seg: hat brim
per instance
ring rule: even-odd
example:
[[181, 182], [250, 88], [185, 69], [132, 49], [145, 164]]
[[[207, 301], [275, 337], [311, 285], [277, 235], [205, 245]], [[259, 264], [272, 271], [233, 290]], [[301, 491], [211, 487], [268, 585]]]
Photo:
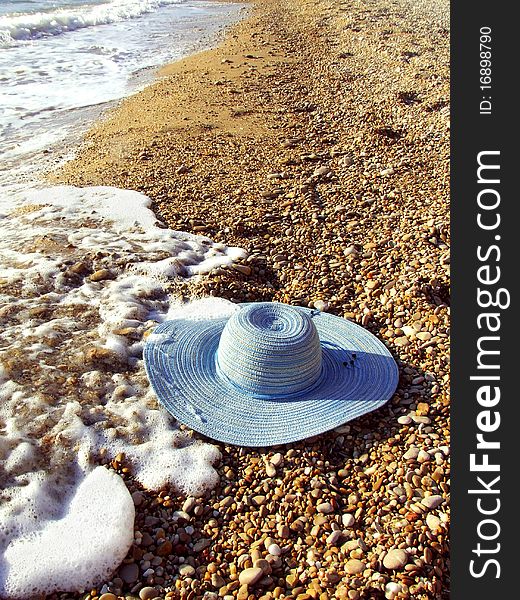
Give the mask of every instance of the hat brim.
[[378, 408], [387, 402], [395, 391], [398, 381], [398, 368], [388, 349], [372, 333], [357, 325], [340, 317], [301, 307], [297, 308], [312, 316], [320, 338], [323, 360], [322, 375], [317, 383], [297, 397], [285, 398], [256, 397], [235, 387], [217, 372], [216, 354], [221, 333], [229, 317], [204, 320], [178, 319], [166, 322], [158, 326], [144, 348], [144, 361], [147, 374], [158, 399], [177, 420], [203, 435], [222, 442], [250, 447], [282, 444], [304, 439], [322, 433]]

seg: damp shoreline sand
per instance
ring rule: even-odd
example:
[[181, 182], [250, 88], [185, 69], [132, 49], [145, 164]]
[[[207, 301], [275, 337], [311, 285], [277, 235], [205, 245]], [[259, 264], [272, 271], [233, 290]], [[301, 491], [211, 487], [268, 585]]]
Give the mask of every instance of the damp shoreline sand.
[[[159, 80], [120, 105], [89, 132], [75, 159], [51, 176], [51, 181], [76, 185], [109, 185], [143, 192], [152, 199], [154, 212], [171, 229], [205, 235], [216, 241], [246, 249], [249, 257], [228, 268], [218, 268], [202, 280], [172, 280], [171, 293], [184, 297], [215, 295], [234, 301], [275, 300], [319, 308], [361, 323], [385, 342], [400, 365], [400, 384], [392, 400], [383, 408], [314, 439], [274, 448], [252, 450], [218, 445], [222, 454], [219, 485], [204, 498], [181, 498], [169, 492], [150, 493], [136, 485], [122, 458], [111, 465], [124, 477], [136, 504], [135, 540], [130, 553], [112, 579], [86, 597], [163, 598], [294, 598], [305, 599], [449, 598], [449, 8], [447, 2], [292, 0], [259, 0], [247, 8], [251, 16], [231, 28], [220, 46], [164, 67]], [[55, 593], [52, 598], [81, 597]]]

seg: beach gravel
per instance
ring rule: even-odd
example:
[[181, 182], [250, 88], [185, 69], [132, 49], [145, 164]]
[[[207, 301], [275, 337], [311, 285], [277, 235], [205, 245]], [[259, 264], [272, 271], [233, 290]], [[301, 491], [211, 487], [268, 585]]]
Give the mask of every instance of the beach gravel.
[[449, 99], [449, 6], [445, 0], [345, 0], [260, 0], [249, 8], [250, 18], [233, 27], [219, 46], [164, 68], [163, 78], [124, 102], [88, 134], [76, 158], [53, 175], [54, 180], [81, 185], [109, 185], [138, 190], [152, 197], [155, 214], [169, 227], [245, 248], [249, 255], [231, 268], [217, 268], [205, 279], [172, 279], [171, 293], [184, 297], [212, 295], [235, 301], [275, 300], [325, 310], [363, 325], [385, 343], [398, 362], [400, 377], [397, 392], [385, 407], [315, 438], [276, 448], [238, 448], [221, 444], [220, 484], [203, 498], [182, 498], [167, 490], [154, 494], [140, 488], [119, 466], [136, 504], [135, 540], [129, 555], [111, 581], [81, 597], [90, 600], [108, 592], [125, 598], [244, 599], [447, 599], [449, 595], [449, 350], [450, 346]]

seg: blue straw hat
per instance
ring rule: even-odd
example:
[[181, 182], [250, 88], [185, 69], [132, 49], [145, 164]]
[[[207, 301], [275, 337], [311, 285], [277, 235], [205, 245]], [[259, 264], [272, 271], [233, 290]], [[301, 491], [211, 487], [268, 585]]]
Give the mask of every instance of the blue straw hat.
[[361, 327], [342, 318], [315, 310], [278, 303], [264, 302], [243, 304], [231, 317], [202, 320], [178, 319], [160, 324], [144, 346], [144, 362], [149, 379], [160, 401], [178, 421], [215, 440], [243, 446], [266, 446], [286, 443], [307, 438], [331, 429], [381, 406], [391, 397], [397, 386], [399, 370], [389, 351], [375, 336]]

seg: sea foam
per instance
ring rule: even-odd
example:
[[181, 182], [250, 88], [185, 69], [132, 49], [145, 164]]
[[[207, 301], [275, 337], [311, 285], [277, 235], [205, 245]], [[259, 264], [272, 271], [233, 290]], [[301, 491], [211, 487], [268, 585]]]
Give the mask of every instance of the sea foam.
[[[0, 596], [25, 597], [54, 590], [79, 591], [100, 583], [120, 563], [128, 548], [133, 518], [126, 488], [118, 475], [98, 466], [101, 458], [110, 459], [122, 452], [135, 480], [148, 489], [167, 487], [185, 495], [199, 495], [216, 484], [218, 476], [213, 466], [220, 456], [217, 447], [191, 439], [190, 434], [180, 431], [167, 412], [159, 406], [145, 375], [142, 360], [142, 345], [157, 324], [185, 309], [190, 318], [221, 316], [237, 309], [233, 304], [213, 299], [186, 307], [166, 291], [173, 277], [201, 276], [216, 265], [224, 266], [245, 255], [242, 250], [213, 243], [209, 238], [169, 230], [160, 225], [149, 208], [151, 201], [140, 193], [104, 187], [86, 188], [62, 187], [21, 191], [0, 197], [1, 256], [0, 271]], [[46, 559], [37, 565], [29, 557], [45, 554]], [[85, 570], [76, 567], [84, 560]], [[43, 554], [42, 547], [54, 548]]]
[[78, 7], [58, 8], [51, 10], [33, 13], [0, 16], [0, 48], [13, 45], [21, 41], [26, 41], [48, 36], [53, 36], [88, 27], [114, 23], [134, 18], [153, 11], [160, 7], [175, 4], [181, 4], [184, 0], [113, 0], [100, 4], [86, 4]]

